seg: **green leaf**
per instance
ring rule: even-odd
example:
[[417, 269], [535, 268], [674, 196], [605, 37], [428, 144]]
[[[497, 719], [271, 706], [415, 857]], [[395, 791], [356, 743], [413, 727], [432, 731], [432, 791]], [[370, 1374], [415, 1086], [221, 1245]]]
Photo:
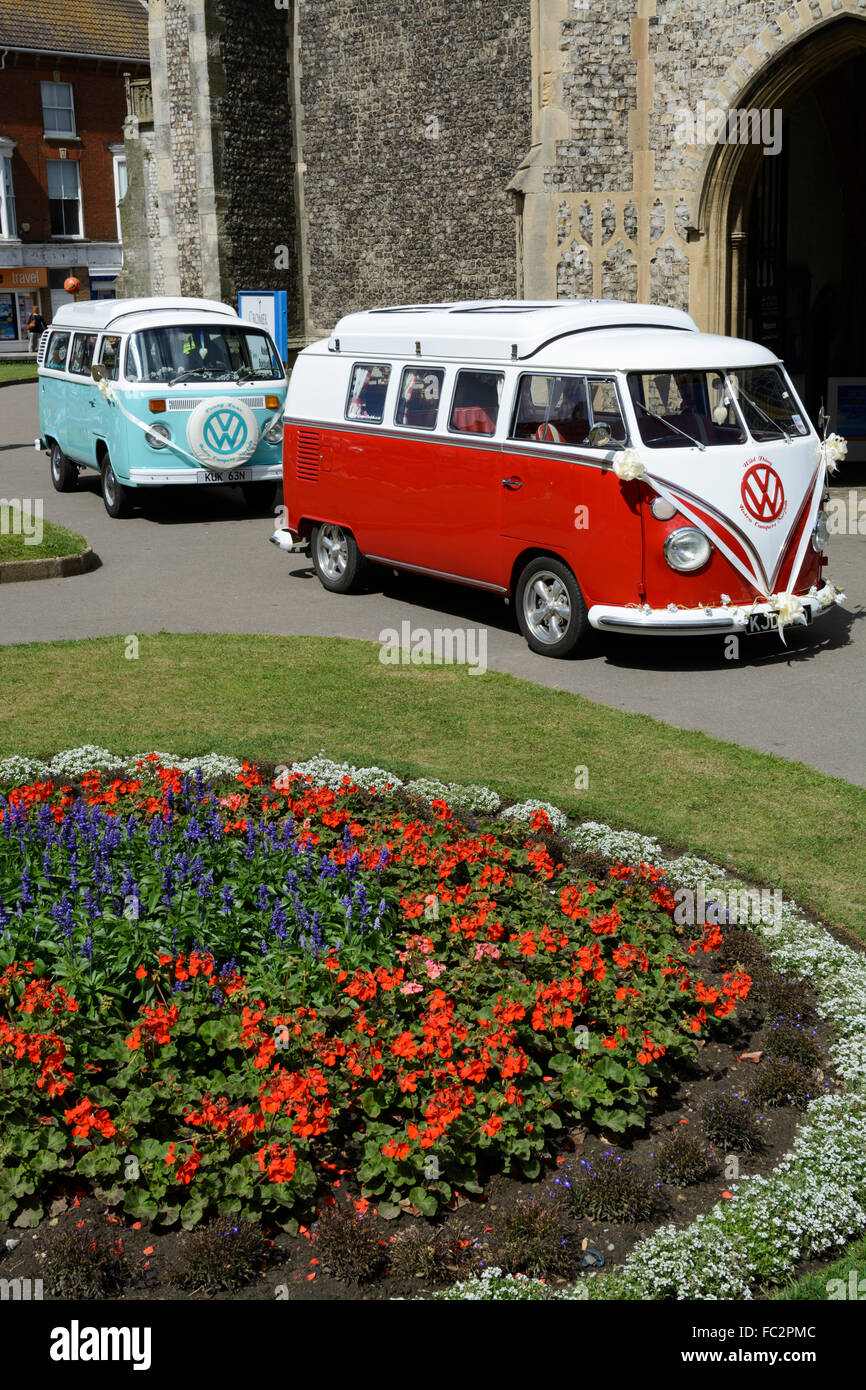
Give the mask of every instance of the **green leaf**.
[[396, 1203], [386, 1201], [379, 1204], [377, 1210], [380, 1217], [385, 1220], [392, 1220], [398, 1218], [402, 1212], [400, 1206]]
[[600, 1125], [616, 1133], [623, 1133], [628, 1126], [628, 1115], [624, 1109], [614, 1108], [596, 1107], [593, 1116], [594, 1121]]
[[626, 1074], [624, 1067], [611, 1056], [603, 1056], [594, 1065], [594, 1069], [596, 1073], [608, 1079], [617, 1083], [621, 1083], [625, 1078]]
[[436, 1197], [432, 1193], [428, 1192], [422, 1187], [416, 1186], [411, 1189], [409, 1193], [409, 1200], [426, 1216], [434, 1216], [438, 1207], [438, 1202]]
[[157, 1204], [146, 1190], [136, 1187], [129, 1191], [124, 1202], [124, 1211], [137, 1219], [152, 1221], [156, 1218], [158, 1210]]

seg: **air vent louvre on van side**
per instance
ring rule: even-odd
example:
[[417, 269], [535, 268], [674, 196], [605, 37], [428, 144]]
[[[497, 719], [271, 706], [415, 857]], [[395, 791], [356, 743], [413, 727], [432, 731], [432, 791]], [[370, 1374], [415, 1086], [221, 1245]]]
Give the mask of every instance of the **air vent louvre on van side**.
[[319, 473], [321, 437], [320, 431], [300, 429], [298, 433], [296, 461], [296, 476], [300, 479], [310, 481], [317, 481]]
[[40, 338], [37, 350], [37, 366], [43, 366], [45, 355], [49, 334], [47, 327], [43, 332]]

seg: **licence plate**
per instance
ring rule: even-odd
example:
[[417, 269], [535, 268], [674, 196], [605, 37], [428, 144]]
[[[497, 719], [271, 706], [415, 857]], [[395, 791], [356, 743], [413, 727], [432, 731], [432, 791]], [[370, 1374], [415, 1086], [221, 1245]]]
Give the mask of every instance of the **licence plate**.
[[[778, 614], [774, 612], [765, 612], [763, 613], [753, 613], [748, 616], [746, 634], [758, 634], [778, 630]], [[804, 606], [801, 620], [792, 626], [810, 625], [812, 621], [812, 609], [808, 606]]]
[[216, 471], [205, 470], [197, 475], [197, 483], [216, 484], [220, 483], [229, 484], [239, 484], [252, 481], [252, 469], [235, 469], [234, 470]]

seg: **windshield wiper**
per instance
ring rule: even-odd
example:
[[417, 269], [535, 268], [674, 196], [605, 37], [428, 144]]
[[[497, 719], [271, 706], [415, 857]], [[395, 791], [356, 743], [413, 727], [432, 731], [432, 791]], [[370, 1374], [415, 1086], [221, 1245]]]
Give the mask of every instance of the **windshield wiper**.
[[744, 398], [749, 405], [769, 424], [780, 433], [786, 442], [790, 442], [791, 437], [786, 430], [768, 415], [763, 410], [754, 400], [752, 400], [738, 383], [738, 390], [734, 394], [736, 399], [740, 396]]
[[678, 434], [687, 439], [702, 451], [705, 451], [706, 445], [678, 427], [668, 420], [652, 411], [641, 402], [635, 399], [633, 403], [651, 417]]
[[203, 374], [207, 369], [203, 366], [194, 368], [186, 369], [171, 378], [168, 383], [169, 387], [187, 378]]

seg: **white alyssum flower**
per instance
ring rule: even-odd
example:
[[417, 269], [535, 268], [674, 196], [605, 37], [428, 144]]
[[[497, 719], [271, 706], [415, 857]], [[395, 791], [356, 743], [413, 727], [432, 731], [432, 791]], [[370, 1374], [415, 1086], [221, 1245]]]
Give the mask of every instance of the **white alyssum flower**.
[[501, 807], [501, 800], [498, 794], [486, 786], [446, 783], [427, 778], [414, 779], [406, 784], [405, 789], [408, 793], [419, 798], [429, 804], [435, 799], [445, 800], [451, 809], [477, 815], [495, 815]]
[[526, 800], [510, 807], [501, 812], [500, 819], [516, 822], [520, 824], [530, 824], [535, 813], [540, 810], [544, 811], [549, 817], [553, 831], [558, 834], [562, 834], [568, 829], [568, 821], [565, 813], [550, 803], [536, 800]]
[[396, 775], [378, 767], [356, 767], [345, 762], [339, 764], [320, 755], [305, 761], [292, 763], [290, 767], [290, 773], [300, 773], [305, 779], [309, 774], [315, 786], [325, 786], [337, 791], [347, 776], [360, 788], [367, 790], [375, 785], [377, 791], [382, 792], [390, 785], [391, 789], [400, 789], [404, 784]]
[[49, 765], [41, 760], [14, 755], [0, 760], [0, 790], [41, 781], [50, 780], [51, 774]]
[[579, 850], [590, 850], [615, 860], [632, 863], [641, 862], [657, 864], [662, 857], [661, 847], [656, 839], [629, 831], [618, 831], [597, 822], [589, 821], [575, 827], [569, 838], [574, 847]]
[[58, 777], [63, 776], [77, 778], [92, 770], [110, 770], [122, 768], [125, 761], [122, 757], [98, 746], [86, 745], [81, 747], [64, 751], [54, 756], [49, 765], [52, 776]]

